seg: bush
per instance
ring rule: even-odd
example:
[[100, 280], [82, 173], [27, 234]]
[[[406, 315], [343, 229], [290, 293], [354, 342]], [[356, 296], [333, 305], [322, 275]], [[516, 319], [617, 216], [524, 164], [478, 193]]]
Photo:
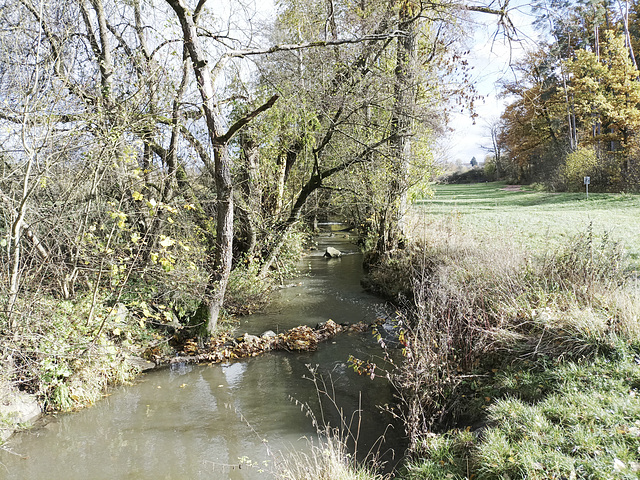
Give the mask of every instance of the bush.
[[457, 184], [485, 182], [487, 179], [482, 168], [476, 167], [463, 172], [456, 172], [452, 173], [441, 181], [443, 183]]
[[484, 176], [486, 180], [491, 182], [497, 180], [497, 170], [495, 162], [496, 161], [492, 159], [490, 160], [485, 160], [484, 166], [483, 171], [484, 169]]
[[585, 190], [584, 181], [584, 177], [589, 176], [591, 180], [589, 190], [596, 192], [608, 191], [619, 189], [622, 184], [621, 168], [620, 164], [622, 160], [615, 152], [598, 152], [592, 147], [580, 147], [575, 151], [567, 155], [563, 166], [561, 166], [559, 172], [565, 187], [568, 191], [577, 192]]
[[564, 166], [561, 171], [566, 186], [569, 191], [580, 191], [585, 188], [583, 181], [585, 176], [596, 177], [599, 167], [599, 161], [596, 152], [593, 148], [582, 147], [577, 150], [567, 155]]

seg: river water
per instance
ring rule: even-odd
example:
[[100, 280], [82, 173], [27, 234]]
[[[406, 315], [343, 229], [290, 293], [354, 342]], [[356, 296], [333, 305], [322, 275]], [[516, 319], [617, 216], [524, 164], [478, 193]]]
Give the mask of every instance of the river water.
[[[48, 418], [45, 425], [14, 435], [0, 452], [0, 479], [95, 480], [199, 479], [234, 480], [273, 478], [283, 457], [287, 457], [293, 449], [306, 454], [319, 439], [312, 419], [333, 426], [348, 425], [352, 433], [349, 445], [353, 449], [357, 437], [357, 455], [362, 458], [372, 449], [381, 453], [388, 467], [397, 461], [402, 452], [401, 427], [390, 427], [391, 417], [376, 406], [392, 402], [392, 390], [384, 379], [358, 376], [348, 367], [349, 354], [381, 364], [381, 352], [371, 333], [346, 333], [319, 345], [318, 351], [301, 353], [274, 352], [228, 364], [191, 366], [181, 365], [143, 375], [133, 385], [117, 388], [94, 406], [79, 412]], [[304, 257], [300, 265], [301, 275], [276, 294], [274, 301], [266, 312], [241, 318], [238, 333], [259, 334], [266, 330], [281, 331], [304, 324], [313, 326], [329, 319], [342, 323], [372, 322], [387, 315], [383, 301], [364, 292], [360, 286], [362, 257], [348, 233], [330, 231], [337, 226], [328, 225], [318, 239], [318, 250]], [[327, 245], [349, 254], [337, 259], [327, 259], [322, 256]], [[377, 441], [383, 434], [386, 442], [381, 445]]]

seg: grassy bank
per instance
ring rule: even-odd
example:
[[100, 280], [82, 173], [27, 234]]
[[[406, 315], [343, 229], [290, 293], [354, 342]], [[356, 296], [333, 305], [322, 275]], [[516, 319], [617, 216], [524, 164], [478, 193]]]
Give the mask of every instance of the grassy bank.
[[592, 195], [587, 203], [581, 196], [505, 191], [500, 184], [437, 186], [435, 198], [415, 210], [413, 244], [404, 254], [391, 258], [373, 275], [378, 283], [392, 285], [412, 298], [413, 309], [407, 314], [405, 360], [394, 379], [401, 390], [413, 457], [402, 476], [409, 479], [476, 478], [491, 479], [636, 478], [640, 477], [640, 304], [637, 275], [640, 196]]

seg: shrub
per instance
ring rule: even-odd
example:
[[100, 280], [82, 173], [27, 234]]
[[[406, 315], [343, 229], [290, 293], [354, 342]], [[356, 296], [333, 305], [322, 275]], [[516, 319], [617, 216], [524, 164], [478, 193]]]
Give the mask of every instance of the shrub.
[[567, 155], [563, 166], [561, 166], [559, 171], [565, 187], [569, 191], [577, 192], [584, 190], [584, 177], [588, 176], [591, 177], [591, 183], [588, 188], [593, 191], [610, 191], [608, 190], [619, 188], [621, 184], [621, 170], [620, 163], [622, 159], [618, 157], [615, 153], [607, 152], [598, 152], [592, 147], [580, 147], [575, 151]]
[[563, 178], [568, 190], [573, 191], [581, 191], [584, 187], [583, 180], [585, 176], [596, 177], [599, 161], [596, 152], [593, 148], [586, 147], [582, 147], [567, 155], [564, 166], [561, 170]]

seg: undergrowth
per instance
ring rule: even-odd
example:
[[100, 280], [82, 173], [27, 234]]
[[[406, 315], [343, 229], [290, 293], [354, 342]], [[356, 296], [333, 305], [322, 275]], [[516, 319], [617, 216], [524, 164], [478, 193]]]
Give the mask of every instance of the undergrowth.
[[17, 311], [30, 312], [21, 316], [21, 320], [18, 330], [11, 335], [4, 336], [0, 345], [5, 384], [26, 392], [36, 394], [46, 410], [72, 410], [92, 404], [103, 395], [107, 386], [129, 382], [138, 371], [126, 361], [127, 355], [141, 355], [140, 345], [148, 345], [158, 341], [161, 336], [146, 328], [143, 318], [132, 323], [130, 312], [120, 304], [112, 308], [102, 305], [94, 311], [94, 320], [88, 323], [88, 314], [92, 300], [89, 295], [73, 301], [60, 301], [53, 299], [39, 298], [37, 308], [22, 299], [17, 306]]
[[[67, 301], [36, 283], [25, 282], [13, 308], [12, 318], [17, 320], [15, 329], [10, 328], [11, 322], [6, 311], [0, 310], [0, 401], [4, 401], [11, 391], [20, 390], [35, 395], [46, 411], [62, 411], [75, 410], [90, 405], [103, 396], [109, 386], [130, 382], [138, 372], [139, 358], [162, 359], [172, 355], [177, 344], [194, 336], [197, 327], [196, 313], [201, 302], [206, 282], [205, 272], [176, 263], [169, 272], [151, 267], [125, 275], [107, 276], [101, 284], [99, 278], [81, 288]], [[218, 330], [221, 334], [233, 327], [233, 315], [244, 315], [260, 310], [268, 303], [270, 291], [274, 283], [295, 273], [296, 260], [300, 257], [306, 237], [304, 233], [293, 231], [289, 236], [274, 267], [266, 277], [261, 278], [257, 262], [238, 262], [230, 278], [221, 325]], [[0, 282], [0, 305], [7, 305], [8, 287], [2, 278]]]
[[590, 228], [570, 239], [564, 246], [539, 257], [531, 257], [507, 240], [482, 245], [446, 224], [431, 224], [420, 243], [384, 263], [373, 275], [390, 283], [402, 276], [401, 270], [412, 273], [411, 289], [405, 282], [401, 289], [412, 302], [404, 318], [404, 362], [394, 375], [411, 446], [411, 459], [403, 476], [412, 479], [470, 478], [505, 479], [637, 478], [640, 474], [640, 400], [637, 396], [640, 385], [640, 298], [635, 273], [629, 270], [623, 248], [606, 235], [596, 238]]

